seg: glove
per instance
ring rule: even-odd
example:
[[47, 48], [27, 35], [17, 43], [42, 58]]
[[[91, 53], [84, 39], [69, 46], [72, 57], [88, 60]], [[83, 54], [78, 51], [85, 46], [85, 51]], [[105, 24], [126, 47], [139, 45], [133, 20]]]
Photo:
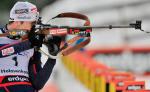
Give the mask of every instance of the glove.
[[39, 48], [42, 47], [43, 41], [43, 40], [45, 37], [45, 35], [41, 34], [36, 34], [35, 31], [34, 26], [29, 33], [28, 36], [29, 40], [31, 43], [31, 47], [35, 47], [35, 46]]
[[60, 49], [61, 39], [61, 37], [57, 36], [53, 36], [52, 38], [48, 39], [47, 43], [46, 46], [47, 44], [49, 54], [56, 56], [58, 53]]

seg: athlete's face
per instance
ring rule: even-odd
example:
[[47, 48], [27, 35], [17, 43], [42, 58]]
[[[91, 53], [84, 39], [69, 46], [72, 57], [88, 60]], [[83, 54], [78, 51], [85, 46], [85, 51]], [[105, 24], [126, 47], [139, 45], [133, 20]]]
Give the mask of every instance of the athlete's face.
[[21, 30], [30, 31], [32, 27], [33, 23], [34, 22], [28, 21], [15, 21], [7, 25], [8, 30]]

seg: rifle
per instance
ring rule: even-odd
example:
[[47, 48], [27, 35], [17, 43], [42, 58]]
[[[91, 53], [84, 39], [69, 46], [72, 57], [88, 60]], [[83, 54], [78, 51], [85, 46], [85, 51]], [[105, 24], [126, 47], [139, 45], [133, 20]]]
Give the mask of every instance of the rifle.
[[[90, 36], [91, 31], [92, 33], [92, 29], [104, 29], [121, 28], [131, 28], [138, 29], [144, 31], [141, 28], [141, 23], [143, 22], [139, 21], [136, 21], [136, 23], [132, 23], [128, 25], [122, 26], [114, 26], [110, 25], [106, 26], [92, 26], [91, 27], [90, 22], [87, 16], [77, 13], [62, 13], [58, 15], [57, 16], [52, 18], [52, 19], [59, 18], [64, 18], [68, 17], [80, 19], [85, 20], [84, 26], [80, 26], [79, 28], [79, 26], [75, 27], [71, 26], [61, 26], [46, 24], [42, 24], [41, 19], [40, 17], [39, 22], [39, 24], [35, 25], [35, 29], [37, 29], [36, 33], [41, 34], [45, 34], [45, 35], [49, 34], [54, 35], [77, 35], [77, 36], [73, 38], [68, 41], [66, 41], [64, 45], [61, 47], [60, 51], [60, 53], [61, 51], [63, 56], [68, 55], [76, 50], [81, 48], [87, 45], [90, 41], [91, 37]], [[81, 38], [85, 39], [84, 41], [80, 43], [73, 46], [70, 45], [72, 44], [78, 40], [83, 39]], [[48, 29], [49, 30], [44, 30], [44, 29]], [[44, 31], [41, 31], [42, 30]]]
[[[92, 29], [105, 29], [122, 28], [133, 28], [137, 30], [137, 29], [143, 31], [145, 31], [141, 29], [141, 23], [143, 22], [139, 21], [136, 21], [136, 23], [131, 23], [128, 25], [123, 25], [115, 26], [111, 25], [105, 26], [91, 26], [91, 25], [90, 21], [88, 17], [82, 14], [77, 13], [67, 12], [68, 13], [63, 13], [59, 14], [51, 19], [62, 18], [73, 18], [78, 19], [85, 20], [85, 22], [83, 26], [79, 26], [75, 27], [71, 26], [60, 26], [47, 24], [43, 24], [41, 18], [41, 16], [38, 20], [37, 24], [35, 26], [34, 24], [35, 34], [40, 34], [56, 36], [74, 35], [76, 35], [75, 37], [69, 40], [64, 42], [64, 43], [61, 47], [59, 51], [60, 53], [61, 51], [61, 55], [65, 56], [70, 54], [71, 53], [85, 46], [89, 43], [91, 39], [91, 35], [90, 35], [92, 31]], [[4, 36], [13, 35], [18, 35], [18, 33], [13, 31], [9, 31], [3, 34], [0, 34], [0, 37]], [[80, 40], [82, 39], [84, 40], [77, 44], [75, 43]], [[44, 54], [47, 54], [42, 51], [40, 51]], [[55, 56], [54, 58], [56, 58]]]

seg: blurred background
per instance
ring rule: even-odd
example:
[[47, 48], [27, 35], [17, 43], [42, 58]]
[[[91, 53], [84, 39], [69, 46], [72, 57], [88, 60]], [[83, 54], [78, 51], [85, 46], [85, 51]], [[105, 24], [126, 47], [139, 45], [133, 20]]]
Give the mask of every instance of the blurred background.
[[[60, 13], [67, 12], [75, 12], [87, 15], [92, 23], [92, 26], [113, 25], [127, 25], [130, 23], [135, 23], [136, 20], [142, 20], [142, 29], [150, 32], [150, 0], [21, 0], [24, 1], [28, 1], [36, 4], [40, 11], [40, 16], [42, 16], [43, 24], [48, 22], [52, 24], [63, 25], [72, 25], [81, 26], [82, 22], [62, 19], [49, 20]], [[146, 82], [146, 89], [150, 89], [150, 76], [143, 75], [150, 72], [150, 34], [145, 33], [139, 30], [131, 29], [111, 29], [113, 30], [105, 29], [93, 29], [91, 36], [91, 40], [90, 44], [83, 48], [88, 51], [91, 50], [105, 50], [110, 52], [108, 53], [98, 53], [91, 58], [107, 66], [112, 67], [119, 71], [124, 71], [131, 72], [136, 75], [136, 80], [142, 80]], [[61, 57], [57, 63], [54, 70], [49, 82], [47, 83], [54, 84], [47, 88], [56, 89], [51, 92], [92, 92], [89, 88], [86, 87], [71, 73], [69, 71], [62, 63]], [[0, 12], [1, 10], [0, 17], [1, 15], [0, 21], [0, 25], [4, 25], [8, 22], [9, 16], [9, 12], [11, 8], [16, 2], [20, 0], [1, 0], [0, 7]], [[119, 47], [122, 51], [116, 54], [111, 50], [115, 48], [116, 52]], [[134, 52], [135, 47], [138, 51]]]

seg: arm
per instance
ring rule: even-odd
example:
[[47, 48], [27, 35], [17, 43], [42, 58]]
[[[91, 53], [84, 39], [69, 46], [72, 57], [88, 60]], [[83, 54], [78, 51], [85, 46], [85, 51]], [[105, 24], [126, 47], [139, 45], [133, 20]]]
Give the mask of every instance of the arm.
[[56, 61], [57, 60], [53, 59], [48, 58], [48, 59], [44, 66], [43, 67], [42, 69], [41, 65], [41, 61], [37, 58], [40, 58], [36, 56], [40, 56], [40, 53], [39, 52], [35, 52], [35, 53], [32, 59], [30, 59], [29, 68], [29, 74], [30, 80], [34, 88], [38, 90], [44, 87], [45, 84], [49, 78], [52, 72], [54, 66], [56, 62]]
[[[42, 69], [41, 64], [41, 59], [40, 61], [41, 57], [41, 53], [37, 51], [36, 51], [33, 56], [30, 60], [29, 66], [28, 69], [29, 67], [29, 72], [30, 80], [34, 88], [38, 90], [44, 87], [45, 84], [49, 78], [52, 72], [54, 66], [56, 62], [56, 59], [54, 59], [48, 58], [48, 59], [44, 66], [43, 67]], [[51, 47], [54, 47], [50, 45], [55, 44], [59, 47], [60, 45], [61, 40], [58, 36], [58, 38], [56, 37], [53, 39], [49, 40], [48, 44], [49, 42], [48, 46], [47, 44], [49, 50], [49, 54], [50, 53], [54, 55], [58, 54], [56, 53], [58, 52], [53, 50], [55, 49]]]

